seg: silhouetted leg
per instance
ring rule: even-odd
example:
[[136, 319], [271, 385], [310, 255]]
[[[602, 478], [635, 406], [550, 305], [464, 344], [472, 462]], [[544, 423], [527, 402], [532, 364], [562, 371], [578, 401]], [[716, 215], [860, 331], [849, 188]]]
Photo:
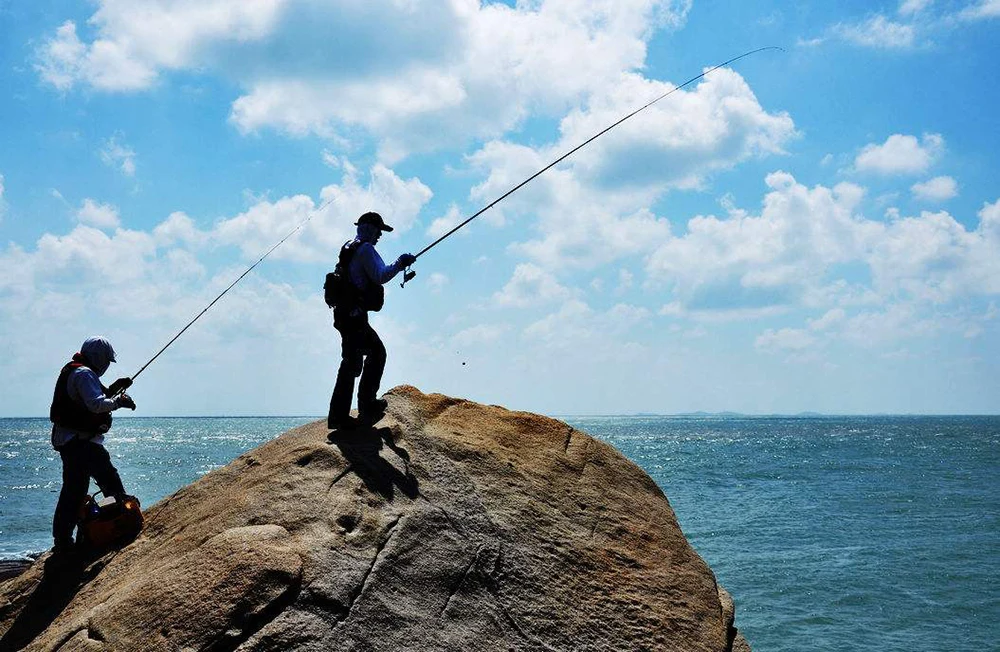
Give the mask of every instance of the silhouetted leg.
[[362, 407], [375, 401], [377, 396], [387, 357], [386, 350], [378, 335], [370, 325], [365, 324], [363, 332], [365, 343], [365, 358], [358, 391], [359, 411], [363, 411]]
[[62, 476], [63, 482], [53, 520], [53, 536], [57, 546], [64, 545], [72, 541], [73, 532], [79, 520], [80, 507], [84, 502], [90, 479], [85, 451], [80, 448], [85, 443], [73, 439], [58, 450], [62, 461]]
[[342, 357], [334, 389], [331, 397], [328, 418], [328, 426], [333, 427], [349, 416], [354, 390], [354, 379], [361, 373], [363, 364], [363, 357], [358, 336], [356, 329], [344, 326], [343, 328], [338, 327], [342, 337]]
[[109, 453], [103, 446], [92, 443], [87, 443], [89, 460], [90, 474], [96, 482], [105, 496], [117, 496], [125, 493], [124, 487], [119, 474], [111, 461]]

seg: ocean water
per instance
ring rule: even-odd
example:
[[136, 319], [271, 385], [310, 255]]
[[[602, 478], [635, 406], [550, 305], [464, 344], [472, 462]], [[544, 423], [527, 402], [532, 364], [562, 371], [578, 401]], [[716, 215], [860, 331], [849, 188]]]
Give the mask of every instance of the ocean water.
[[[737, 602], [737, 624], [757, 651], [976, 651], [1000, 649], [1000, 417], [563, 417], [567, 422], [610, 443], [645, 469], [667, 494], [686, 535]], [[119, 418], [107, 445], [128, 487], [147, 506], [244, 451], [311, 418]], [[59, 460], [48, 444], [49, 422], [39, 419], [0, 419], [0, 557], [17, 557], [49, 547], [51, 516], [59, 488]]]
[[735, 599], [737, 624], [756, 651], [980, 651], [1000, 649], [1000, 417], [861, 417], [759, 418], [624, 418], [566, 419], [573, 425], [609, 442], [645, 469], [666, 493], [687, 537]]
[[[210, 471], [223, 466], [242, 453], [296, 426], [311, 422], [316, 418], [153, 418], [116, 417], [106, 446], [128, 492], [137, 496], [144, 508], [150, 506]], [[0, 419], [0, 558], [19, 558], [48, 549], [52, 545], [51, 522], [61, 485], [61, 460], [50, 444], [51, 424], [48, 419], [9, 419]]]

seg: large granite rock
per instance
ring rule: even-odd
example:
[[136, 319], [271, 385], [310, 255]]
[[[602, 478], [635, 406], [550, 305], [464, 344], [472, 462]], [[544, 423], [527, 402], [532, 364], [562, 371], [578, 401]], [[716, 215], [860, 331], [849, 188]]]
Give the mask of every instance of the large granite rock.
[[322, 421], [292, 430], [210, 473], [150, 508], [142, 536], [120, 551], [78, 565], [44, 556], [23, 574], [0, 584], [0, 649], [75, 650], [672, 650], [723, 652], [745, 644], [732, 628], [733, 603], [719, 588], [710, 569], [688, 544], [663, 493], [644, 472], [608, 445], [553, 419], [422, 392], [404, 385], [388, 393], [389, 413], [374, 429], [329, 439]]

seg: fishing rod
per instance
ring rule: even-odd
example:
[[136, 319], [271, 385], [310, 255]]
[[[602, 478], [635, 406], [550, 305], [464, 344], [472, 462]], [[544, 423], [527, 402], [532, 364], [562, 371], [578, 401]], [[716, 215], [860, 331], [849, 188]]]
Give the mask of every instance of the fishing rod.
[[[756, 53], [768, 50], [776, 50], [784, 52], [783, 48], [776, 46], [767, 46], [743, 53], [709, 69], [662, 94], [648, 103], [626, 115], [563, 154], [519, 183], [421, 250], [414, 256], [415, 260], [441, 242], [482, 214], [542, 174], [609, 131], [653, 105], [677, 91], [702, 78], [718, 69]], [[414, 278], [417, 272], [406, 269], [401, 287]]]
[[230, 290], [275, 250], [310, 221], [315, 216], [332, 203], [336, 197], [332, 197], [319, 207], [310, 212], [308, 216], [283, 238], [269, 249], [254, 263], [250, 266], [202, 310], [169, 341], [147, 362], [131, 377], [132, 382], [154, 361], [203, 315]]

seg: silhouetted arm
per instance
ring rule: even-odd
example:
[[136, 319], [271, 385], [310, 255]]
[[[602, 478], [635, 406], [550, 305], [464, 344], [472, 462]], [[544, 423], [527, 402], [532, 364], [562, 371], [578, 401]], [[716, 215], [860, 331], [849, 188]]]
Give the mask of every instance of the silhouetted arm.
[[363, 243], [359, 248], [356, 254], [360, 265], [365, 275], [371, 282], [383, 285], [387, 283], [401, 271], [403, 267], [398, 259], [392, 265], [386, 265], [373, 246], [369, 243]]
[[107, 397], [97, 376], [91, 369], [76, 371], [70, 378], [71, 388], [70, 392], [71, 396], [74, 390], [89, 410], [94, 413], [105, 413], [115, 410], [120, 407], [116, 400]]

